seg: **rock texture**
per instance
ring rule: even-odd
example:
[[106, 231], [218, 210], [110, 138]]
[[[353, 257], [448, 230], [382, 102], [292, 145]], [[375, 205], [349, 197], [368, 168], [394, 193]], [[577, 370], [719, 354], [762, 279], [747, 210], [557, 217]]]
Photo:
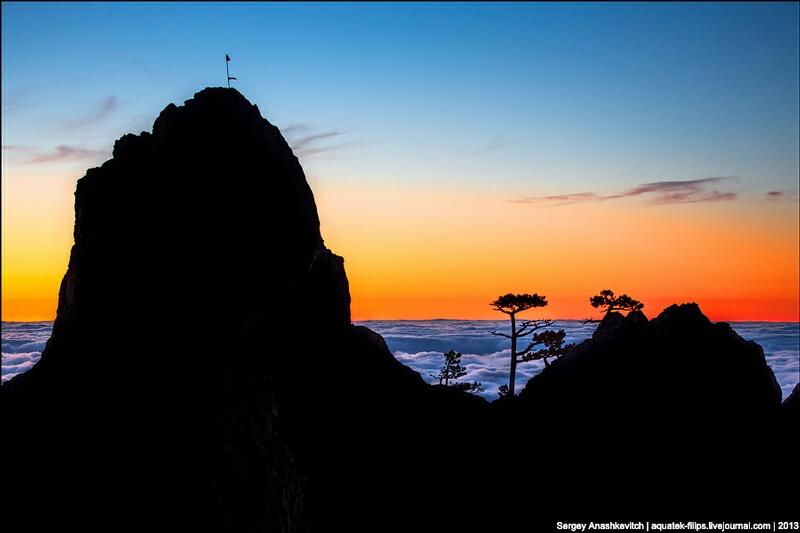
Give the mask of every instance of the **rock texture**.
[[115, 145], [113, 158], [79, 179], [75, 201], [75, 243], [61, 288], [54, 332], [37, 366], [1, 386], [6, 466], [2, 476], [5, 524], [9, 531], [76, 530], [274, 531], [498, 530], [507, 523], [532, 524], [582, 516], [628, 519], [632, 509], [692, 510], [708, 490], [728, 497], [744, 510], [760, 504], [783, 505], [776, 481], [797, 471], [780, 461], [776, 420], [786, 421], [796, 402], [780, 407], [780, 391], [759, 347], [740, 338], [725, 324], [711, 324], [694, 305], [674, 306], [650, 322], [640, 313], [606, 316], [594, 336], [530, 381], [519, 398], [494, 403], [425, 383], [418, 374], [396, 361], [379, 335], [350, 323], [348, 286], [343, 261], [324, 246], [314, 199], [300, 165], [278, 130], [235, 89], [208, 88], [181, 106], [169, 105], [155, 121], [152, 132], [124, 136]]

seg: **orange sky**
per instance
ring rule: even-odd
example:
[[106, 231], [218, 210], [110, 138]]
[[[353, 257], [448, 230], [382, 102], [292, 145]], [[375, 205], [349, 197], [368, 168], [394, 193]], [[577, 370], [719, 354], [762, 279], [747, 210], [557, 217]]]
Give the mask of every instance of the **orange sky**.
[[[7, 2], [2, 5], [2, 320], [52, 320], [71, 245], [75, 180], [110, 157], [115, 138], [148, 129], [169, 101], [179, 105], [203, 87], [224, 84], [227, 65], [237, 78], [233, 85], [282, 131], [300, 159], [316, 197], [326, 244], [346, 260], [354, 319], [501, 318], [487, 303], [507, 292], [539, 292], [550, 300], [543, 314], [552, 318], [584, 318], [595, 313], [587, 299], [604, 288], [642, 300], [650, 317], [672, 302], [696, 301], [713, 320], [800, 320], [800, 136], [800, 32], [797, 3], [717, 4], [706, 6], [597, 6], [590, 17], [580, 6], [509, 4], [356, 7], [348, 5], [322, 11], [303, 5], [173, 9], [158, 3], [111, 9], [95, 4], [41, 6], [34, 3]], [[273, 47], [276, 42], [291, 42], [302, 33], [301, 46]], [[152, 29], [181, 27], [180, 47], [172, 33]], [[72, 68], [89, 57], [92, 68]]]
[[630, 294], [646, 303], [645, 311], [653, 316], [670, 303], [696, 301], [711, 319], [797, 321], [800, 298], [797, 202], [771, 203], [755, 200], [713, 204], [653, 205], [639, 201], [599, 202], [556, 207], [538, 207], [508, 202], [506, 198], [474, 195], [442, 190], [427, 195], [400, 188], [393, 190], [338, 189], [316, 186], [326, 243], [344, 258], [351, 286], [354, 319], [429, 318], [499, 318], [487, 305], [495, 296], [508, 292], [537, 292], [548, 296], [550, 304], [543, 312], [553, 318], [584, 318], [598, 312], [588, 305], [588, 298], [605, 288]]
[[[722, 203], [655, 205], [636, 199], [546, 207], [514, 203], [499, 195], [429, 187], [421, 191], [411, 186], [358, 186], [312, 179], [326, 243], [336, 253], [344, 257], [351, 288], [353, 319], [500, 318], [487, 303], [505, 292], [536, 292], [547, 295], [550, 305], [541, 314], [554, 318], [584, 318], [598, 313], [588, 305], [588, 298], [605, 287], [643, 300], [646, 314], [653, 316], [670, 303], [696, 301], [711, 319], [793, 321], [800, 319], [800, 277], [798, 203], [742, 199]], [[4, 172], [2, 244], [2, 319], [6, 321], [53, 320], [59, 283], [66, 269], [72, 239], [74, 178], [66, 171], [28, 180], [15, 169], [12, 182]]]

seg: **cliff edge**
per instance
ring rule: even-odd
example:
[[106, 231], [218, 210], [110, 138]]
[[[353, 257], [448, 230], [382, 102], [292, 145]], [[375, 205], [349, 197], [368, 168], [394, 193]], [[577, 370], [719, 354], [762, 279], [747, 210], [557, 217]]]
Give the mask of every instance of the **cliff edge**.
[[[4, 449], [9, 460], [2, 476], [3, 501], [14, 512], [3, 521], [11, 532], [71, 529], [281, 532], [406, 530], [500, 530], [505, 523], [541, 522], [552, 530], [554, 519], [630, 519], [630, 509], [709, 512], [716, 508], [702, 497], [711, 491], [744, 512], [765, 504], [779, 507], [793, 494], [780, 491], [780, 480], [797, 472], [794, 463], [781, 463], [777, 450], [790, 434], [798, 396], [781, 408], [780, 390], [759, 346], [741, 339], [726, 324], [712, 324], [695, 305], [673, 306], [651, 321], [640, 313], [607, 316], [592, 337], [531, 380], [519, 397], [489, 404], [480, 398], [426, 384], [419, 374], [397, 362], [379, 334], [350, 323], [350, 294], [343, 259], [324, 247], [314, 197], [300, 165], [278, 129], [235, 89], [206, 88], [180, 106], [167, 105], [149, 132], [121, 137], [114, 146], [113, 158], [79, 179], [75, 196], [74, 244], [61, 286], [54, 331], [37, 365], [0, 386], [4, 416]], [[708, 515], [691, 514], [673, 519], [702, 519]]]

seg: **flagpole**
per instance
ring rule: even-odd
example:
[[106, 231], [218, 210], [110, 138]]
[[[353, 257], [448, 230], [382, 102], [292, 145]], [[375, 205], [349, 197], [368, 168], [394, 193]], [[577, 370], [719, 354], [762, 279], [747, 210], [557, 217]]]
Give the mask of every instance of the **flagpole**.
[[226, 73], [227, 83], [227, 87], [230, 88], [230, 82], [229, 69], [228, 62], [229, 64], [228, 57], [226, 54]]

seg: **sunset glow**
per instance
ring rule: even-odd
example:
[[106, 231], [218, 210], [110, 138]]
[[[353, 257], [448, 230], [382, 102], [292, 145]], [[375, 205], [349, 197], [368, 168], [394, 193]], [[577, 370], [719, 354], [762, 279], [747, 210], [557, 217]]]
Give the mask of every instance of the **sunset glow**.
[[[653, 206], [629, 199], [618, 204], [583, 204], [544, 208], [508, 202], [505, 198], [438, 191], [424, 195], [397, 189], [370, 190], [329, 187], [315, 179], [314, 186], [327, 245], [345, 258], [352, 294], [353, 320], [404, 318], [498, 318], [487, 304], [493, 297], [506, 292], [538, 292], [548, 296], [549, 304], [541, 313], [556, 318], [586, 318], [598, 312], [588, 305], [588, 298], [605, 287], [635, 295], [646, 304], [645, 312], [654, 315], [671, 303], [696, 301], [713, 320], [798, 321], [798, 229], [797, 206], [791, 203], [773, 204], [758, 202], [705, 206], [691, 205]], [[71, 192], [49, 198], [30, 188], [4, 192], [4, 199], [15, 198], [18, 207], [38, 200], [49, 217], [37, 219], [11, 208], [3, 209], [3, 320], [53, 320], [59, 284], [67, 263], [72, 239]]]
[[[284, 133], [302, 163], [314, 191], [327, 246], [344, 257], [352, 295], [352, 319], [499, 318], [487, 302], [506, 292], [537, 292], [549, 298], [541, 316], [580, 319], [599, 314], [587, 304], [590, 296], [605, 288], [640, 299], [651, 317], [669, 304], [696, 301], [712, 320], [800, 321], [800, 229], [798, 203], [798, 46], [796, 5], [671, 8], [594, 7], [591, 21], [572, 6], [430, 6], [418, 10], [398, 5], [309, 9], [303, 5], [205, 7], [186, 15], [180, 27], [197, 28], [224, 20], [220, 33], [192, 32], [188, 49], [149, 42], [142, 49], [132, 45], [154, 20], [169, 23], [169, 5], [61, 8], [43, 4], [3, 4], [2, 320], [6, 321], [52, 320], [72, 241], [74, 188], [77, 178], [109, 158], [116, 137], [147, 129], [168, 102], [180, 103], [202, 87], [220, 84], [220, 57], [230, 51], [239, 89]], [[84, 77], [56, 66], [89, 55], [98, 63]], [[309, 41], [276, 50], [272, 39], [293, 42], [291, 24], [302, 24]], [[352, 25], [385, 29], [363, 34], [354, 48], [345, 30]], [[552, 24], [573, 16], [576, 24]]]
[[487, 305], [495, 296], [508, 292], [538, 292], [548, 296], [549, 306], [540, 312], [556, 318], [586, 318], [598, 312], [587, 304], [589, 297], [605, 287], [635, 295], [646, 304], [645, 312], [654, 315], [669, 304], [696, 301], [713, 320], [798, 320], [798, 222], [796, 205], [722, 205], [711, 208], [695, 205], [653, 206], [627, 200], [624, 204], [586, 204], [539, 209], [523, 204], [511, 204], [502, 197], [473, 197], [440, 191], [427, 197], [400, 191], [330, 191], [318, 186], [317, 197], [327, 244], [345, 258], [353, 296], [354, 319], [423, 318], [499, 318]]

